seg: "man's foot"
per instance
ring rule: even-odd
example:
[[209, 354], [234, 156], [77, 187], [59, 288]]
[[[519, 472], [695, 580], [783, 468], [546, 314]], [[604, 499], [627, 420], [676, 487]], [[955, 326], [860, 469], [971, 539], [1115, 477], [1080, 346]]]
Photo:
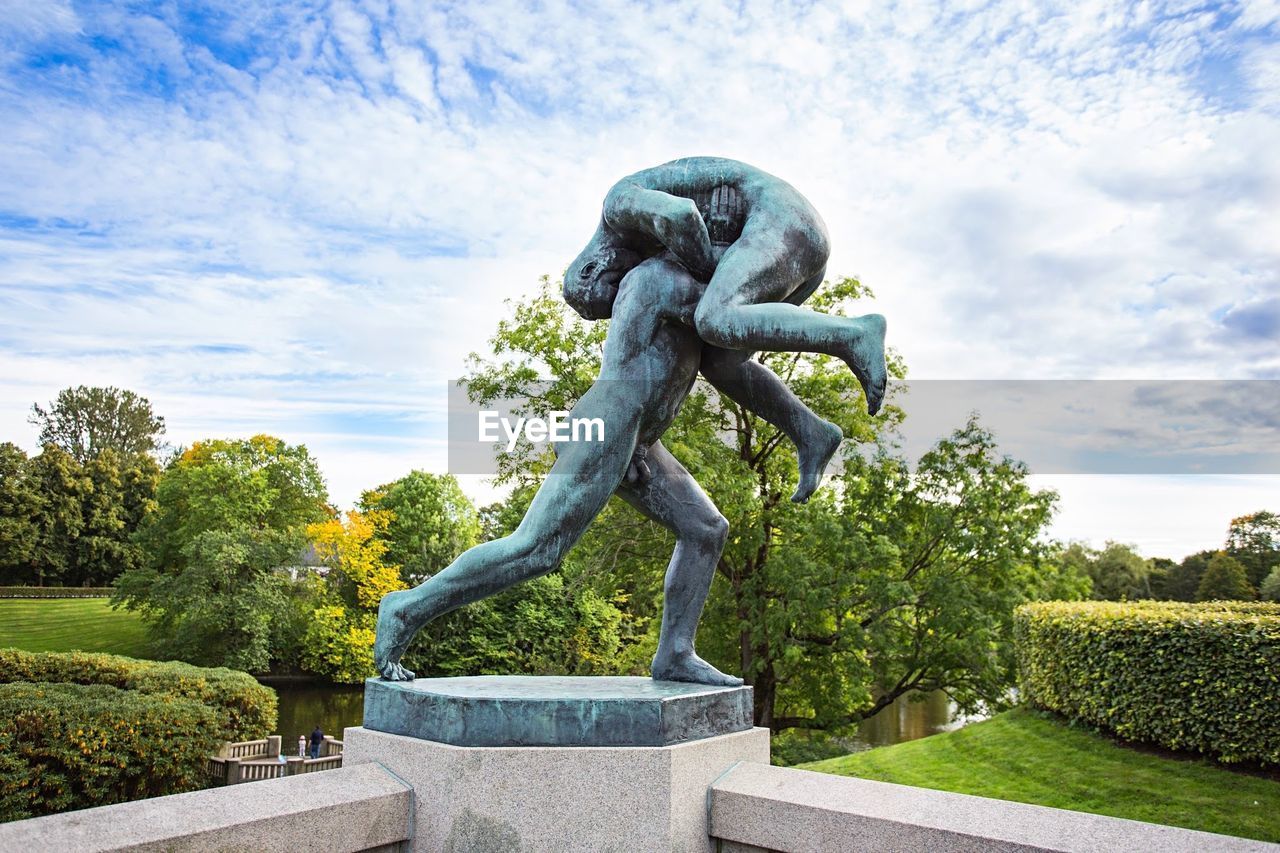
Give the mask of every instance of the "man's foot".
[[734, 687], [744, 685], [742, 679], [723, 673], [691, 651], [687, 653], [668, 656], [660, 655], [654, 661], [651, 667], [651, 675], [654, 680], [705, 684], [719, 686]]
[[861, 385], [867, 401], [868, 414], [875, 415], [881, 407], [887, 386], [887, 367], [884, 350], [886, 319], [880, 314], [869, 314], [853, 319], [857, 331], [851, 343], [849, 356], [845, 359]]
[[828, 464], [843, 440], [843, 434], [839, 426], [820, 419], [819, 426], [814, 435], [807, 437], [801, 445], [797, 447], [799, 466], [799, 483], [791, 499], [794, 503], [805, 503], [821, 483], [821, 479]]
[[390, 592], [380, 601], [374, 648], [374, 661], [379, 674], [387, 681], [412, 681], [415, 673], [404, 668], [399, 662], [416, 632], [415, 628], [407, 623], [404, 608], [409, 590]]

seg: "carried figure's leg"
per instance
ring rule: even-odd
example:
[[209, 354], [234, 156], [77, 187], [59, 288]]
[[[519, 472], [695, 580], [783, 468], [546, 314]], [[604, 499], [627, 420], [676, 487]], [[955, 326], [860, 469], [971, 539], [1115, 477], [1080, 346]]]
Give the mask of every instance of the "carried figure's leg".
[[477, 545], [460, 555], [452, 564], [413, 589], [388, 593], [380, 602], [374, 651], [375, 664], [380, 674], [388, 680], [412, 680], [415, 674], [398, 663], [416, 634], [427, 623], [455, 609], [497, 593], [513, 585], [553, 571], [607, 502], [622, 478], [635, 444], [634, 425], [606, 443], [568, 443], [539, 489], [518, 528], [509, 536]]
[[618, 491], [619, 496], [643, 513], [674, 532], [678, 539], [665, 577], [662, 624], [657, 653], [650, 668], [653, 679], [733, 686], [742, 685], [742, 679], [723, 673], [696, 655], [694, 644], [698, 623], [728, 531], [728, 523], [689, 472], [657, 441], [648, 450], [647, 460], [651, 475], [647, 481], [622, 484]]
[[698, 333], [706, 342], [726, 349], [817, 352], [838, 357], [846, 362], [862, 385], [870, 414], [878, 411], [885, 392], [887, 375], [884, 353], [885, 318], [875, 313], [852, 319], [819, 313], [790, 304], [789, 297], [821, 275], [827, 259], [825, 234], [759, 212], [748, 223], [741, 237], [725, 251], [694, 316]]
[[[741, 350], [728, 350], [706, 345], [703, 351], [701, 371], [711, 384], [736, 402], [784, 432], [793, 442], [798, 451], [799, 481], [791, 500], [798, 503], [806, 502], [818, 486], [827, 465], [842, 441], [843, 435], [839, 427], [821, 418], [810, 410], [773, 371], [752, 358], [753, 353]], [[799, 302], [808, 296], [822, 279], [823, 270], [806, 282], [790, 301]]]

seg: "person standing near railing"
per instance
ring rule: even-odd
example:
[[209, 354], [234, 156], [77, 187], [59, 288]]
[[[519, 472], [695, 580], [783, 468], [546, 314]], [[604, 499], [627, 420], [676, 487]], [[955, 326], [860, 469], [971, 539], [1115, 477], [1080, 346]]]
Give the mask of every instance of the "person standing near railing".
[[313, 760], [320, 757], [320, 749], [324, 739], [324, 733], [318, 724], [310, 735], [310, 756]]

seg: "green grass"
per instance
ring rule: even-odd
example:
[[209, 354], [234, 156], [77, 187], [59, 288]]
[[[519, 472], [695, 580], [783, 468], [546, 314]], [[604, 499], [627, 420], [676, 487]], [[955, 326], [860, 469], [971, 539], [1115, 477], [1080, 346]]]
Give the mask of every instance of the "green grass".
[[136, 613], [110, 609], [108, 598], [86, 599], [0, 599], [0, 647], [14, 647], [28, 651], [46, 651], [61, 652], [74, 650], [104, 652], [142, 658], [149, 657], [151, 650], [142, 620]]
[[1018, 709], [949, 733], [803, 765], [803, 769], [1127, 818], [1272, 841], [1280, 841], [1280, 781], [1230, 770], [1207, 761], [1166, 756], [1124, 746], [1100, 734], [1071, 727], [1047, 715]]

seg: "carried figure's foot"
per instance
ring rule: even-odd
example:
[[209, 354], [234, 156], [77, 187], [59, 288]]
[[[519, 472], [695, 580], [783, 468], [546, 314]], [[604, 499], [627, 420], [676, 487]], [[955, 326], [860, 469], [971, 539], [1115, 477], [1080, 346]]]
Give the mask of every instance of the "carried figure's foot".
[[819, 486], [826, 467], [842, 442], [843, 434], [839, 427], [824, 420], [819, 420], [820, 426], [797, 447], [799, 467], [799, 483], [791, 499], [794, 503], [805, 503]]
[[867, 401], [868, 414], [875, 415], [881, 407], [887, 386], [887, 368], [884, 346], [886, 327], [885, 318], [879, 314], [869, 314], [851, 320], [855, 325], [855, 334], [850, 342], [849, 354], [844, 359], [854, 373], [861, 386]]
[[660, 654], [655, 659], [651, 667], [651, 675], [654, 680], [705, 684], [719, 686], [734, 687], [743, 685], [743, 679], [723, 673], [691, 651], [669, 655]]
[[399, 662], [416, 632], [415, 628], [407, 623], [405, 606], [410, 590], [390, 592], [382, 598], [379, 608], [374, 648], [374, 661], [379, 674], [387, 681], [412, 681], [415, 676], [414, 672], [406, 669]]

